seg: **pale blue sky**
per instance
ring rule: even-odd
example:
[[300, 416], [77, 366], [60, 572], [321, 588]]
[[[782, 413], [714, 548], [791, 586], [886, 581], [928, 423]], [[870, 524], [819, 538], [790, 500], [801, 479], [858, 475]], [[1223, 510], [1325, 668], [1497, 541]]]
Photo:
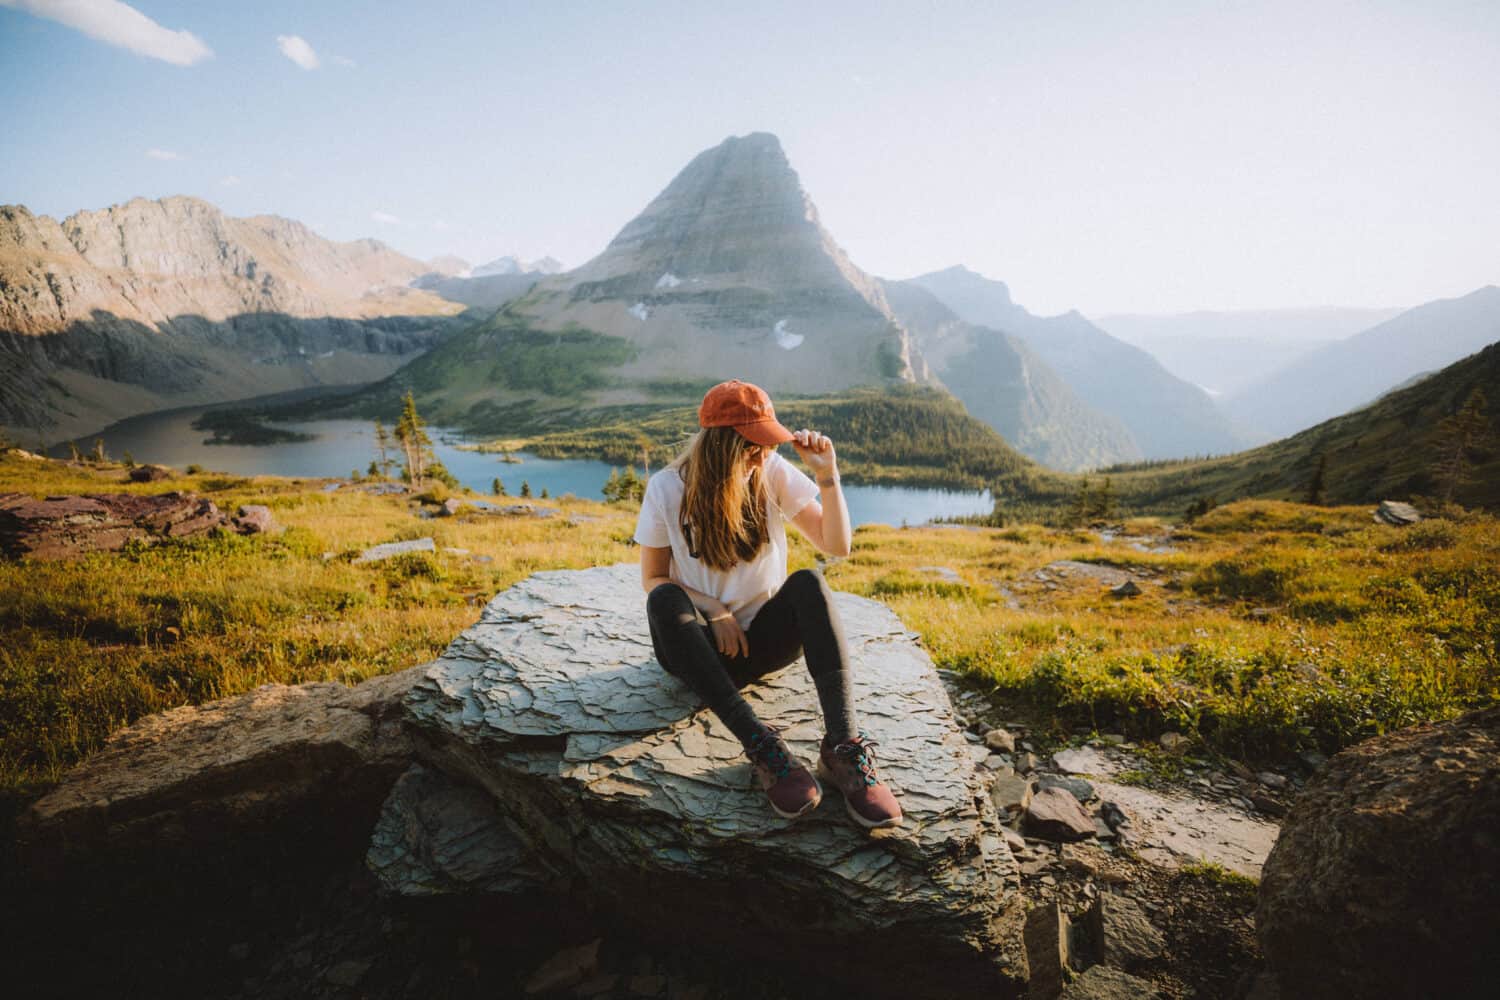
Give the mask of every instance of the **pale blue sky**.
[[960, 262], [1009, 283], [1018, 301], [1037, 311], [1146, 312], [1312, 305], [1410, 305], [1500, 281], [1500, 2], [1385, 3], [752, 3], [359, 3], [334, 0], [241, 4], [139, 0], [130, 5], [160, 31], [114, 0], [101, 0], [98, 34], [135, 40], [136, 51], [25, 11], [49, 0], [0, 0], [0, 198], [55, 217], [140, 196], [194, 193], [237, 215], [271, 212], [298, 219], [337, 239], [372, 235], [418, 257], [453, 251], [477, 262], [505, 253], [557, 256], [571, 267], [594, 255], [697, 151], [749, 130], [777, 132], [829, 228], [863, 269], [898, 278]]

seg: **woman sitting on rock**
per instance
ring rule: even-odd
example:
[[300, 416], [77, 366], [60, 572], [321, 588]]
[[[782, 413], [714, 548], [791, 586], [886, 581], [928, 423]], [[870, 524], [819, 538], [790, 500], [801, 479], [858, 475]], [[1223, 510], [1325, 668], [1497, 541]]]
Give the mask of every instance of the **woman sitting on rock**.
[[[775, 813], [787, 819], [798, 817], [819, 805], [822, 788], [803, 762], [793, 755], [778, 729], [760, 721], [738, 690], [749, 681], [783, 667], [804, 654], [817, 691], [826, 729], [817, 764], [818, 777], [839, 789], [854, 820], [866, 828], [899, 826], [903, 816], [891, 790], [876, 777], [871, 741], [858, 731], [851, 695], [848, 656], [839, 617], [826, 582], [810, 569], [787, 575], [786, 521], [792, 522], [819, 550], [842, 557], [850, 552], [851, 528], [830, 439], [807, 429], [793, 433], [777, 421], [769, 396], [759, 387], [735, 379], [709, 389], [699, 410], [700, 429], [679, 459], [649, 478], [636, 531], [652, 641], [660, 665], [689, 685], [740, 740]], [[816, 479], [816, 483], [776, 453], [778, 444], [790, 442]]]

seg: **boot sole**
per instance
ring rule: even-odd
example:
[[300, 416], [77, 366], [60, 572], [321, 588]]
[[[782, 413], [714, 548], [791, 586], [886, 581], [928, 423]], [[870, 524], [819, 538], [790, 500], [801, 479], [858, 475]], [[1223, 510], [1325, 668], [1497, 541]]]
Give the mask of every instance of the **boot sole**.
[[869, 820], [859, 814], [833, 776], [829, 774], [820, 756], [814, 773], [816, 777], [838, 789], [843, 796], [847, 813], [859, 825], [866, 830], [897, 827], [903, 825], [904, 815], [881, 820]]
[[800, 817], [817, 808], [821, 803], [823, 795], [822, 788], [815, 775], [814, 780], [818, 795], [798, 812], [785, 812], [768, 799], [768, 803], [775, 814], [784, 819], [792, 820]]

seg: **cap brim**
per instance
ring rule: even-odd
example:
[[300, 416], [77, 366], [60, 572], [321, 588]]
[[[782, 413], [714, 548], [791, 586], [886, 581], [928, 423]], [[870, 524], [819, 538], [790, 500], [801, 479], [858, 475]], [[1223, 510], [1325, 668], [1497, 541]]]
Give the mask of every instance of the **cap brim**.
[[778, 421], [773, 419], [748, 424], [736, 425], [735, 430], [748, 440], [765, 447], [773, 447], [793, 440], [793, 434]]

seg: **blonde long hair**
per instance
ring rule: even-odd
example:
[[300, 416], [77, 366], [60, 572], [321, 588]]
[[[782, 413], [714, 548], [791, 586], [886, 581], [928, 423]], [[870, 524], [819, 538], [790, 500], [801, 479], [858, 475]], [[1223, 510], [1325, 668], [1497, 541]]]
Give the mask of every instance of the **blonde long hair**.
[[731, 427], [701, 428], [671, 465], [686, 483], [680, 516], [690, 554], [715, 570], [728, 570], [741, 561], [752, 559], [768, 541], [767, 494], [761, 468], [748, 469], [750, 442]]

